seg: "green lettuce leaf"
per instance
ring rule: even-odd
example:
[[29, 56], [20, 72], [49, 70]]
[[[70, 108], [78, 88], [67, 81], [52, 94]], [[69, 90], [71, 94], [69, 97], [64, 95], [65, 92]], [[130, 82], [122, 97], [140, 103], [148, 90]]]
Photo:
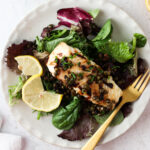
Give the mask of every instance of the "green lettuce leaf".
[[98, 52], [100, 52], [104, 54], [107, 54], [113, 58], [120, 63], [124, 63], [135, 57], [135, 52], [137, 47], [140, 48], [145, 46], [147, 40], [145, 36], [141, 34], [137, 33], [136, 32], [133, 36], [133, 40], [130, 43], [126, 42], [112, 42], [111, 40], [111, 36], [113, 28], [111, 22], [110, 18], [109, 20], [106, 21], [106, 22], [98, 34], [92, 41]]
[[16, 85], [10, 86], [9, 87], [9, 91], [8, 89], [9, 95], [9, 104], [12, 105], [16, 104], [18, 99], [21, 99], [22, 97], [21, 91], [24, 84], [27, 79], [26, 76], [22, 76], [24, 75], [20, 76], [19, 75], [18, 82]]
[[134, 57], [134, 54], [130, 52], [130, 47], [128, 43], [129, 42], [107, 42], [102, 45], [103, 44], [99, 43], [99, 41], [95, 42], [94, 43], [95, 47], [98, 49], [98, 53], [99, 52], [110, 55], [113, 58], [117, 61], [121, 63], [125, 63], [126, 62]]
[[41, 52], [46, 51], [48, 51], [50, 54], [54, 49], [60, 42], [64, 42], [73, 47], [77, 48], [81, 50], [83, 54], [87, 56], [88, 54], [90, 57], [90, 47], [89, 49], [90, 45], [92, 47], [90, 44], [90, 40], [89, 42], [88, 39], [86, 39], [83, 35], [79, 35], [78, 33], [73, 30], [69, 31], [65, 29], [63, 30], [57, 30], [54, 32], [52, 32], [51, 36], [40, 40], [38, 37], [36, 38], [37, 50]]

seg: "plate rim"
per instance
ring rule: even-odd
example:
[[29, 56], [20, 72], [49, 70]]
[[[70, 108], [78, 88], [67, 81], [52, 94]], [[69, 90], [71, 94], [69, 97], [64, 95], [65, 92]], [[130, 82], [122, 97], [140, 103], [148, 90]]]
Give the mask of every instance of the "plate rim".
[[[6, 50], [8, 47], [11, 40], [11, 38], [14, 33], [17, 29], [17, 28], [25, 19], [29, 17], [29, 15], [33, 13], [39, 9], [46, 6], [47, 5], [52, 3], [54, 1], [50, 0], [46, 2], [44, 2], [42, 3], [35, 7], [34, 7], [29, 11], [22, 16], [17, 22], [14, 26], [9, 34], [7, 39], [3, 47], [2, 51], [2, 55], [0, 57], [0, 76], [2, 76], [2, 66], [4, 62], [5, 55], [7, 51]], [[20, 120], [16, 120], [18, 119], [14, 116], [14, 112], [13, 111], [7, 102], [7, 99], [5, 94], [1, 94], [1, 95], [8, 107], [8, 108], [13, 115], [12, 116], [16, 122], [18, 122], [28, 133], [44, 142], [49, 143], [47, 144], [52, 144], [52, 145], [64, 148], [66, 148], [79, 149], [74, 147], [68, 146], [69, 147], [65, 146], [59, 145], [46, 141], [38, 136], [36, 135], [24, 126]], [[134, 21], [134, 22], [142, 32], [146, 35], [143, 29], [135, 19], [131, 16], [123, 9], [117, 5], [111, 2], [103, 0], [100, 1], [103, 3], [109, 3], [126, 14], [130, 19]], [[147, 106], [146, 104], [145, 106], [141, 113], [133, 123], [124, 131], [120, 134], [116, 136], [112, 139], [111, 140], [104, 143], [101, 143], [96, 146], [99, 146], [102, 144], [105, 144], [110, 142], [120, 137], [121, 136], [134, 126], [136, 122], [137, 122], [144, 112]], [[0, 85], [1, 91], [5, 91], [4, 90], [2, 86], [2, 84], [3, 82], [1, 77], [0, 80]], [[66, 3], [67, 2], [69, 1], [65, 0], [56, 0], [58, 1]], [[85, 0], [83, 1], [92, 2], [92, 1], [96, 2], [96, 0]], [[70, 0], [69, 3], [73, 3], [76, 1]], [[150, 48], [149, 42], [147, 39], [147, 43]], [[149, 103], [149, 99], [146, 103], [147, 104]], [[150, 99], [150, 96], [149, 97]]]

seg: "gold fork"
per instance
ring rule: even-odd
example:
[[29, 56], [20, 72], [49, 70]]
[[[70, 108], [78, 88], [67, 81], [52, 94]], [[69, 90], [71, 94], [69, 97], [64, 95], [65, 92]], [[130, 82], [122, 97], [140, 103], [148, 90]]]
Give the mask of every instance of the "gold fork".
[[95, 133], [85, 145], [81, 150], [94, 150], [94, 149], [98, 142], [100, 140], [104, 133], [107, 128], [117, 113], [125, 103], [129, 102], [133, 102], [137, 100], [143, 92], [150, 79], [150, 73], [149, 75], [150, 70], [148, 69], [144, 75], [141, 75], [135, 80], [133, 84], [128, 87], [128, 88], [123, 91], [122, 101], [120, 103], [115, 109], [112, 113], [104, 123]]

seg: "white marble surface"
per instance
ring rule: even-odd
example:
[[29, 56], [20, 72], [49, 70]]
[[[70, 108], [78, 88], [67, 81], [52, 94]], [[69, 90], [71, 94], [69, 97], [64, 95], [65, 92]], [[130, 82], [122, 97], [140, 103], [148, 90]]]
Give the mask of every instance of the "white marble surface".
[[[145, 110], [145, 111], [141, 117], [131, 129], [123, 135], [107, 144], [97, 147], [96, 150], [102, 149], [103, 150], [131, 150], [129, 149], [136, 150], [149, 150], [150, 148], [150, 127], [149, 129], [150, 123], [149, 115], [150, 113], [150, 102], [149, 104]], [[0, 0], [0, 50], [2, 50], [7, 39], [10, 33], [13, 28], [24, 15], [32, 9], [42, 3], [48, 1], [46, 0]], [[9, 108], [5, 101], [3, 100], [1, 94], [3, 93], [0, 93], [0, 116], [2, 116], [3, 120], [3, 124], [1, 130], [1, 132], [17, 134], [23, 137], [23, 150], [68, 150], [64, 148], [61, 148], [48, 144], [41, 141], [35, 137], [32, 136], [19, 125], [14, 119], [9, 110]], [[117, 5], [127, 12], [135, 19], [144, 30], [148, 38], [149, 43], [150, 41], [150, 13], [146, 9], [144, 0], [125, 0], [119, 1], [113, 0], [109, 0]]]

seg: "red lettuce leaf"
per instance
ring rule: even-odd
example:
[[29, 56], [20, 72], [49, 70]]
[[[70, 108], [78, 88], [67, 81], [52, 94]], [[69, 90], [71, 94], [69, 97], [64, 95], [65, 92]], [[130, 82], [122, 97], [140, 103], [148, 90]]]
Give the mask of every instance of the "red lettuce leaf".
[[50, 25], [44, 28], [43, 29], [42, 34], [41, 32], [41, 37], [44, 38], [45, 37], [49, 37], [50, 36], [50, 32], [56, 28], [53, 24], [50, 24]]
[[20, 71], [18, 69], [18, 65], [14, 58], [15, 57], [21, 55], [33, 55], [33, 50], [36, 48], [34, 42], [24, 40], [22, 43], [18, 44], [13, 44], [9, 47], [8, 48], [6, 59], [7, 66], [13, 71], [17, 72], [15, 73], [20, 73]]
[[64, 130], [63, 132], [58, 135], [60, 137], [64, 139], [66, 139], [70, 141], [82, 140], [82, 139], [92, 136], [95, 131], [97, 130], [98, 126], [98, 124], [95, 119], [88, 114], [82, 114], [81, 116], [72, 129], [68, 130]]

